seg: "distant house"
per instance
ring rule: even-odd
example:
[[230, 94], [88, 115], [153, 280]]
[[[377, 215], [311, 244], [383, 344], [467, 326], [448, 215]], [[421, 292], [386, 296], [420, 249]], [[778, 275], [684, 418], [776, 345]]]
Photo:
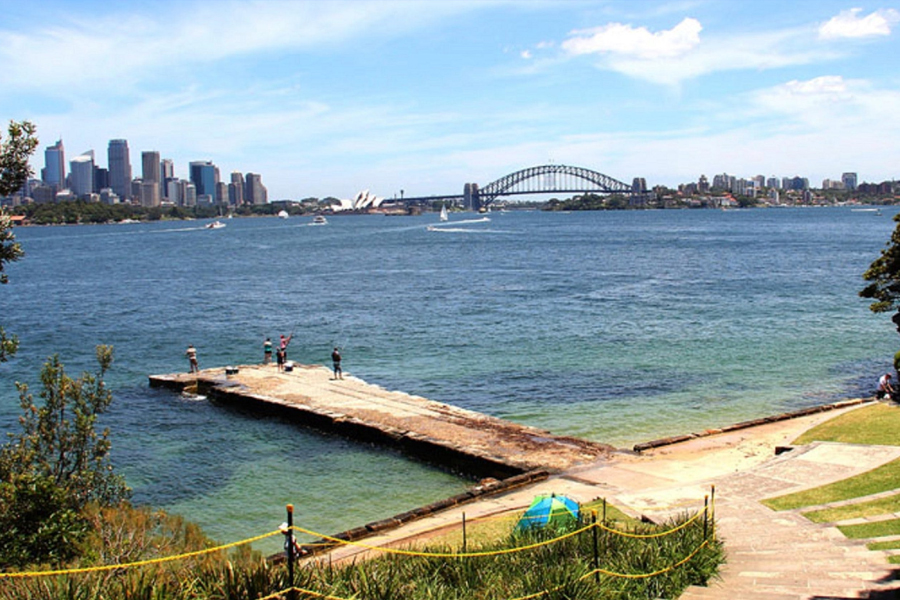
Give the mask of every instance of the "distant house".
[[13, 226], [27, 224], [26, 216], [22, 215], [10, 215], [9, 218]]

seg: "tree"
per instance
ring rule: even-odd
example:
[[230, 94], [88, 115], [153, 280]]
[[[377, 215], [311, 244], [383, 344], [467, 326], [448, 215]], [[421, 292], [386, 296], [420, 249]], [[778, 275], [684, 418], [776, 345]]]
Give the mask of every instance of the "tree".
[[863, 275], [864, 280], [871, 282], [858, 293], [861, 297], [874, 300], [869, 307], [872, 312], [879, 313], [897, 311], [892, 319], [900, 332], [900, 220], [899, 215], [894, 217], [898, 224], [893, 232], [887, 248], [882, 250], [880, 256], [874, 261]]
[[[39, 141], [34, 136], [36, 129], [34, 125], [27, 121], [18, 122], [10, 121], [8, 135], [5, 141], [0, 136], [0, 198], [11, 195], [20, 189], [32, 172], [29, 163], [29, 158], [36, 148]], [[9, 281], [5, 271], [5, 265], [19, 259], [23, 254], [20, 245], [15, 242], [10, 219], [2, 209], [0, 209], [0, 284], [5, 284]], [[7, 361], [9, 357], [15, 353], [18, 347], [18, 339], [14, 336], [8, 337], [4, 329], [0, 325], [0, 363]]]
[[109, 406], [113, 396], [102, 380], [114, 357], [110, 346], [97, 346], [96, 353], [100, 369], [97, 374], [84, 373], [76, 380], [68, 376], [56, 355], [50, 358], [41, 372], [43, 406], [38, 407], [26, 384], [18, 384], [22, 414], [19, 419], [22, 429], [19, 435], [9, 434], [10, 441], [0, 449], [0, 565], [21, 565], [39, 561], [62, 562], [77, 554], [77, 543], [89, 529], [82, 512], [90, 504], [113, 506], [128, 498], [130, 491], [121, 477], [115, 474], [109, 460], [109, 429], [97, 433], [97, 419]]
[[29, 163], [29, 158], [38, 145], [38, 140], [35, 136], [36, 129], [35, 125], [28, 121], [17, 122], [10, 121], [7, 138], [5, 143], [0, 136], [0, 197], [8, 196], [19, 190], [24, 184], [32, 173]]

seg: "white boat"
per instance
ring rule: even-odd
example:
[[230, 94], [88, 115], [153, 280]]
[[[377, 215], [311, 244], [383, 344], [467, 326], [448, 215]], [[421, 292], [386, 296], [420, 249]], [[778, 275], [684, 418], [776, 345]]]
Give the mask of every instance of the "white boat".
[[207, 229], [218, 229], [226, 227], [226, 224], [221, 222], [222, 221], [216, 221], [212, 222], [205, 225], [206, 230]]
[[313, 220], [311, 224], [312, 225], [326, 225], [327, 223], [327, 219], [322, 215], [316, 215]]
[[446, 205], [442, 205], [442, 207], [439, 218], [441, 222], [445, 222], [449, 220], [448, 213], [446, 207]]
[[289, 218], [289, 214], [284, 210], [282, 210], [278, 212], [277, 216], [281, 219], [285, 219]]

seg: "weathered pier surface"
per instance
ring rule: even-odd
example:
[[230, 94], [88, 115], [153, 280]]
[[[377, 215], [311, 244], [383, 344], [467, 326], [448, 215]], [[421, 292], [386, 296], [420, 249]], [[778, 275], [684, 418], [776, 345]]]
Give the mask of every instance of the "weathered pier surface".
[[608, 456], [614, 449], [610, 446], [576, 438], [553, 435], [546, 431], [400, 392], [387, 390], [350, 376], [336, 381], [327, 367], [294, 364], [292, 372], [279, 372], [275, 365], [248, 365], [204, 370], [194, 374], [188, 373], [150, 376], [150, 385], [179, 391], [194, 389], [214, 402], [246, 410], [280, 415], [299, 424], [361, 440], [394, 446], [412, 456], [468, 474], [501, 479], [539, 469], [558, 472]]

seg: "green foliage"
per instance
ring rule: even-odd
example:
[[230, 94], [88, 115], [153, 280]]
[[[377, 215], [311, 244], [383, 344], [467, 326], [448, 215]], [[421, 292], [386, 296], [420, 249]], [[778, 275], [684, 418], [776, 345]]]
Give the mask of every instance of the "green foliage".
[[59, 562], [73, 557], [77, 553], [76, 545], [86, 532], [83, 511], [88, 504], [113, 505], [128, 497], [130, 493], [122, 478], [114, 474], [108, 455], [110, 446], [108, 429], [98, 434], [95, 427], [97, 419], [109, 406], [113, 398], [102, 378], [112, 361], [112, 347], [97, 346], [97, 355], [100, 371], [95, 375], [85, 373], [78, 379], [69, 378], [56, 355], [45, 364], [41, 373], [43, 405], [37, 406], [26, 385], [18, 384], [22, 414], [19, 419], [23, 431], [17, 435], [9, 434], [9, 441], [0, 450], [0, 565], [19, 565], [34, 561]]
[[[627, 538], [608, 531], [597, 530], [598, 565], [608, 572], [630, 574], [662, 573], [651, 577], [625, 578], [607, 574], [594, 575], [594, 531], [588, 530], [564, 539], [553, 539], [564, 531], [534, 530], [512, 535], [476, 549], [487, 553], [547, 541], [547, 545], [513, 553], [457, 557], [383, 555], [367, 560], [331, 565], [329, 560], [312, 560], [297, 567], [293, 585], [321, 596], [391, 600], [457, 600], [461, 598], [506, 599], [549, 591], [541, 597], [556, 599], [613, 598], [622, 599], [675, 598], [688, 586], [708, 582], [725, 558], [721, 542], [712, 539], [702, 548], [705, 539], [703, 522], [698, 520], [669, 535], [652, 539]], [[244, 546], [230, 556], [220, 551], [211, 554], [126, 569], [52, 577], [0, 580], [0, 600], [29, 600], [133, 598], [156, 600], [239, 600], [269, 596], [290, 587], [285, 564], [265, 560]], [[135, 509], [125, 504], [114, 508], [90, 511], [90, 532], [84, 542], [96, 550], [72, 566], [83, 567], [180, 555], [207, 547], [208, 542], [182, 520], [148, 509]], [[643, 534], [673, 529], [686, 517], [662, 525], [636, 524], [630, 531]], [[418, 549], [425, 553], [454, 553], [450, 546], [432, 545]], [[695, 553], [684, 565], [673, 566]], [[313, 597], [299, 592], [298, 598]]]
[[16, 122], [11, 120], [8, 127], [8, 133], [5, 142], [0, 136], [0, 197], [8, 196], [19, 190], [24, 184], [32, 172], [29, 163], [29, 158], [38, 145], [38, 140], [35, 136], [36, 130], [35, 125], [28, 121]]
[[880, 256], [874, 261], [863, 275], [864, 280], [871, 282], [858, 293], [861, 297], [875, 300], [870, 305], [870, 310], [877, 313], [895, 311], [900, 310], [900, 214], [893, 218], [899, 223], [895, 228], [886, 249], [882, 250]]

